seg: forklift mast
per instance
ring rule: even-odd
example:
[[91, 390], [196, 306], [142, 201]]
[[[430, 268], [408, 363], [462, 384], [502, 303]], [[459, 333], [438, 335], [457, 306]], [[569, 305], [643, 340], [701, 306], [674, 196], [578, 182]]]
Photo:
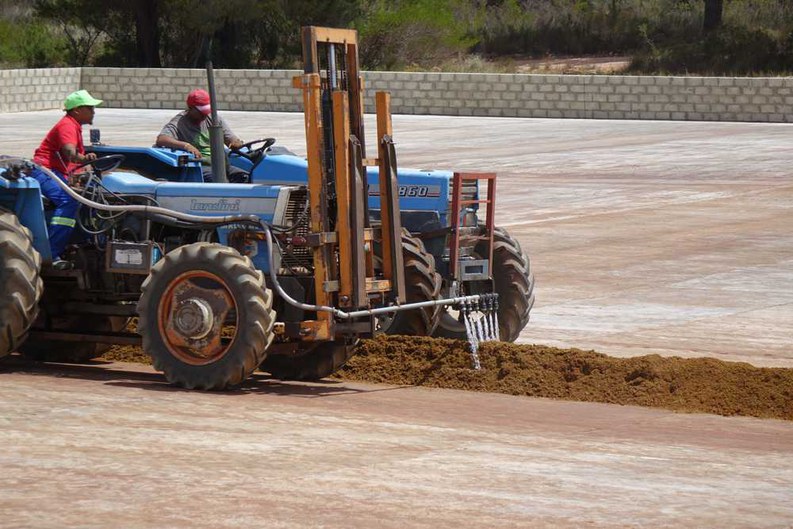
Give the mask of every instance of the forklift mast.
[[[390, 95], [384, 91], [376, 93], [377, 137], [377, 158], [367, 158], [365, 145], [363, 81], [359, 70], [357, 32], [353, 30], [312, 27], [304, 27], [302, 34], [304, 74], [294, 78], [293, 85], [303, 90], [308, 166], [308, 188], [310, 215], [310, 235], [315, 271], [315, 303], [351, 311], [389, 304], [405, 303], [404, 267], [402, 253], [402, 232], [398, 200], [397, 169], [390, 112]], [[335, 323], [331, 314], [322, 311], [305, 339], [332, 339], [337, 333], [360, 333], [367, 324], [359, 321], [359, 328], [342, 330], [342, 324]], [[379, 190], [382, 208], [380, 225], [371, 226], [368, 211], [368, 185], [365, 166], [379, 166]], [[375, 246], [382, 248], [378, 257], [381, 265], [375, 274]]]

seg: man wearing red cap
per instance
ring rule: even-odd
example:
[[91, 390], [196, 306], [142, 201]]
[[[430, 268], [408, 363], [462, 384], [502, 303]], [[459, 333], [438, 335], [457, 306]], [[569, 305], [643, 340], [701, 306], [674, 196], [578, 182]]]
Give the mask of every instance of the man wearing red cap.
[[[205, 182], [212, 182], [211, 153], [211, 147], [209, 133], [209, 122], [207, 118], [211, 114], [210, 97], [206, 90], [196, 89], [189, 93], [186, 100], [188, 108], [175, 116], [165, 125], [156, 140], [156, 146], [187, 151], [202, 161], [202, 171]], [[231, 130], [223, 119], [218, 115], [218, 120], [223, 132], [223, 142], [230, 148], [235, 149], [240, 147], [244, 144]], [[227, 164], [227, 177], [230, 182], [245, 182], [248, 176], [245, 171]]]

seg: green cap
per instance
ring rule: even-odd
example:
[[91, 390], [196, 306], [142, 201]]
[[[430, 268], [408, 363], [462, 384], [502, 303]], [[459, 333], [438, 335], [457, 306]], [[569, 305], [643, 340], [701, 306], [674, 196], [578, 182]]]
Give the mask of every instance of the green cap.
[[64, 102], [64, 108], [68, 111], [81, 106], [96, 106], [101, 104], [102, 100], [95, 99], [85, 90], [80, 90], [72, 93], [67, 96]]

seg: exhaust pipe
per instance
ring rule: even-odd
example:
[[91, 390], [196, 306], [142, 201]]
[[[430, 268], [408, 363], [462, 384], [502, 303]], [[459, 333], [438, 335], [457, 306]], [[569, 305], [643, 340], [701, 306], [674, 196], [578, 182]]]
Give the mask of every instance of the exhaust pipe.
[[217, 104], [214, 80], [212, 61], [207, 61], [206, 65], [208, 85], [208, 91], [210, 96], [211, 114], [209, 129], [211, 156], [211, 164], [214, 182], [224, 183], [228, 183], [226, 172], [226, 160], [224, 138], [222, 127], [220, 125], [217, 112]]

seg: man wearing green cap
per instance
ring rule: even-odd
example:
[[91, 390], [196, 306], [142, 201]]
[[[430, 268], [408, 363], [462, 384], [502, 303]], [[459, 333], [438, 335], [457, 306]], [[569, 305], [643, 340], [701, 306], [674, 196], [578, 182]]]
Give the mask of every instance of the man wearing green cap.
[[[68, 95], [64, 102], [65, 116], [51, 129], [35, 152], [33, 160], [36, 164], [47, 168], [65, 181], [68, 181], [66, 175], [78, 165], [96, 159], [95, 153], [85, 153], [82, 135], [82, 125], [93, 123], [94, 107], [103, 102], [94, 98], [85, 90], [79, 90]], [[65, 248], [76, 224], [77, 201], [70, 196], [47, 175], [37, 168], [31, 174], [39, 183], [43, 195], [51, 201], [55, 207], [49, 226], [49, 237], [54, 268], [62, 270], [71, 268], [71, 263], [62, 259]]]

